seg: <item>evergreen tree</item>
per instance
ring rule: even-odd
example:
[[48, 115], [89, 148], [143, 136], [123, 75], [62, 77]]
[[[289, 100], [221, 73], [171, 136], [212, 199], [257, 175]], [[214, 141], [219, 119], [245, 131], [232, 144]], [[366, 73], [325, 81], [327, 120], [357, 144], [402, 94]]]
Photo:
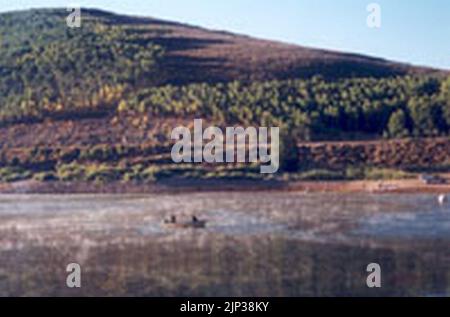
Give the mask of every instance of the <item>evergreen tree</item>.
[[402, 109], [398, 109], [400, 110], [395, 111], [390, 117], [387, 129], [387, 133], [389, 137], [394, 138], [400, 138], [408, 136], [409, 133], [407, 127], [407, 119], [405, 113]]

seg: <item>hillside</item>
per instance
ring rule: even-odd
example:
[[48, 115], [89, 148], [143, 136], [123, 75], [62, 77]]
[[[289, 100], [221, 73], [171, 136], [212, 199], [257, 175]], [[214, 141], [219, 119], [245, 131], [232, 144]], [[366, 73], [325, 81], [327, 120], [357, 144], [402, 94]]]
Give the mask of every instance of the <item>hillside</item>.
[[83, 11], [82, 28], [68, 29], [65, 19], [67, 15], [66, 9], [42, 9], [0, 14], [0, 39], [2, 47], [0, 51], [0, 120], [5, 121], [19, 117], [41, 117], [63, 109], [68, 117], [76, 116], [69, 111], [75, 107], [94, 112], [104, 112], [104, 108], [120, 100], [125, 89], [136, 94], [140, 89], [167, 84], [215, 83], [235, 81], [248, 82], [293, 79], [305, 79], [317, 76], [332, 80], [343, 78], [368, 77], [379, 78], [396, 76], [441, 73], [436, 70], [412, 66], [364, 56], [313, 49], [223, 32], [213, 31], [187, 25], [150, 18], [124, 16], [93, 9]]
[[[168, 158], [170, 130], [181, 124], [190, 125], [193, 119], [200, 117], [213, 124], [223, 126], [234, 124], [262, 126], [280, 126], [288, 151], [296, 151], [296, 141], [311, 140], [333, 140], [448, 136], [450, 129], [450, 80], [445, 79], [446, 72], [358, 55], [320, 50], [259, 39], [150, 18], [124, 16], [97, 10], [84, 10], [82, 28], [72, 30], [66, 26], [66, 9], [44, 9], [0, 14], [0, 180], [13, 181], [31, 178], [49, 180], [105, 180], [150, 181], [174, 175], [188, 177], [241, 177], [253, 173], [254, 167], [238, 166], [218, 167], [174, 166]], [[284, 169], [294, 173], [306, 168], [309, 164], [295, 164]]]
[[[361, 77], [373, 76], [378, 77], [432, 72], [433, 70], [360, 55], [343, 53], [309, 48], [271, 41], [262, 40], [226, 32], [214, 31], [183, 24], [155, 19], [120, 15], [93, 9], [83, 11], [83, 25], [81, 29], [69, 30], [65, 24], [66, 11], [62, 9], [51, 9], [47, 10], [35, 10], [0, 14], [0, 30], [3, 46], [8, 49], [2, 53], [3, 58], [13, 51], [18, 54], [65, 40], [73, 40], [80, 32], [84, 35], [88, 33], [97, 35], [96, 40], [105, 42], [117, 40], [123, 43], [133, 43], [144, 47], [149, 44], [160, 46], [165, 52], [161, 70], [166, 74], [162, 83], [175, 83], [210, 82], [238, 80], [265, 80], [295, 78], [307, 78], [313, 75], [322, 75], [326, 77], [337, 78], [354, 76]], [[111, 27], [125, 32], [127, 37], [110, 36], [109, 32]], [[76, 43], [80, 49], [87, 49], [92, 47], [85, 37], [83, 43]], [[105, 37], [100, 40], [100, 35]]]

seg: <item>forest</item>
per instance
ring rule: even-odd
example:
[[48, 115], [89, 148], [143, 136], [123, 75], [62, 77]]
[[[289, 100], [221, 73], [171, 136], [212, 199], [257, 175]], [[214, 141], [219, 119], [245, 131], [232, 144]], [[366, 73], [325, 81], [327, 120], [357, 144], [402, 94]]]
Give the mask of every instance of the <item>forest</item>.
[[48, 117], [56, 117], [67, 115], [75, 117], [103, 112], [119, 98], [126, 87], [147, 87], [154, 84], [151, 80], [157, 72], [156, 64], [162, 53], [162, 47], [143, 41], [134, 34], [130, 34], [126, 28], [103, 23], [97, 18], [85, 18], [83, 28], [71, 29], [61, 23], [62, 13], [43, 11], [28, 11], [21, 14], [2, 14], [0, 21], [0, 39], [2, 46], [0, 53], [0, 120], [4, 123], [26, 122]]
[[112, 23], [111, 18], [98, 13], [85, 16], [82, 28], [70, 29], [60, 22], [66, 14], [58, 11], [34, 10], [19, 13], [3, 14], [0, 20], [0, 40], [3, 46], [0, 55], [0, 125], [41, 121], [47, 119], [82, 119], [87, 117], [110, 116], [125, 114], [138, 117], [187, 117], [206, 118], [217, 124], [232, 124], [287, 127], [298, 140], [306, 140], [389, 137], [387, 138], [441, 136], [448, 135], [450, 126], [450, 80], [441, 75], [412, 75], [381, 77], [351, 77], [332, 80], [319, 75], [304, 79], [216, 82], [175, 85], [166, 81], [166, 51], [170, 45], [160, 45], [149, 34], [165, 33], [159, 29], [148, 29], [134, 23]]
[[197, 84], [179, 87], [173, 86], [158, 87], [143, 89], [121, 101], [116, 111], [129, 112], [134, 115], [206, 117], [219, 124], [240, 124], [246, 126], [272, 126], [287, 127], [298, 140], [344, 139], [355, 136], [377, 138], [431, 137], [448, 135], [450, 126], [450, 79], [445, 80], [431, 77], [407, 77], [381, 79], [367, 78], [347, 79], [336, 81], [327, 81], [319, 77], [315, 77], [309, 80], [296, 80], [261, 82], [246, 84], [235, 82], [215, 85]]

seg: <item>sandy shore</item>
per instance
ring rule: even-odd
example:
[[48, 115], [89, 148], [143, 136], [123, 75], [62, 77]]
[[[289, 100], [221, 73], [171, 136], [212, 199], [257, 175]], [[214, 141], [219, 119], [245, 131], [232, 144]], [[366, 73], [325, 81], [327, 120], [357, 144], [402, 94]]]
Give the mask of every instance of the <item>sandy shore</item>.
[[298, 191], [325, 192], [357, 192], [380, 193], [413, 193], [417, 192], [440, 193], [450, 193], [450, 184], [436, 185], [428, 185], [418, 180], [395, 180], [391, 181], [354, 181], [332, 182], [295, 182], [288, 185], [289, 190]]
[[227, 191], [280, 191], [303, 192], [322, 192], [355, 193], [361, 192], [374, 193], [450, 193], [450, 184], [434, 185], [428, 185], [419, 180], [411, 179], [407, 180], [377, 181], [302, 181], [296, 182], [241, 180], [169, 180], [151, 184], [139, 184], [115, 182], [111, 183], [65, 182], [49, 182], [27, 181], [12, 183], [0, 183], [0, 193], [49, 194], [66, 194], [71, 193], [88, 194], [92, 193], [105, 194], [173, 193], [190, 192]]

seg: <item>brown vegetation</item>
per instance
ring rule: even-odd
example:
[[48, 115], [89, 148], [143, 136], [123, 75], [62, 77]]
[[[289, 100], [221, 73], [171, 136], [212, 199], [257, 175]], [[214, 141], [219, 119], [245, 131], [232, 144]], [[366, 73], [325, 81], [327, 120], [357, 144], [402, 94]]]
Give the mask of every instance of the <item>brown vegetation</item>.
[[430, 138], [428, 139], [414, 139], [349, 142], [331, 142], [303, 143], [299, 145], [299, 158], [300, 162], [305, 162], [309, 167], [320, 168], [341, 169], [347, 166], [367, 166], [414, 169], [416, 168], [427, 169], [432, 169], [447, 168], [450, 163], [450, 138]]

